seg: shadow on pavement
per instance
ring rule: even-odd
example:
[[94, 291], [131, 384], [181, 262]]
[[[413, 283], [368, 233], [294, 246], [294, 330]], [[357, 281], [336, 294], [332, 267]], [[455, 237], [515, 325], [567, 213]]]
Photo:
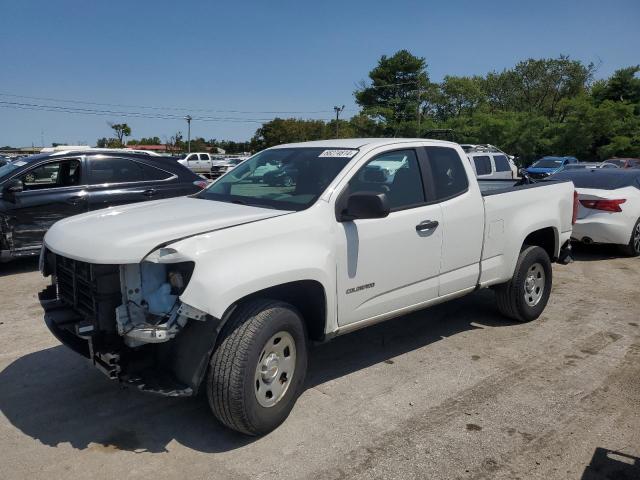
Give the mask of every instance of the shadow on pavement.
[[0, 277], [7, 276], [15, 274], [32, 272], [38, 270], [38, 265], [39, 261], [37, 256], [31, 257], [20, 258], [4, 263], [0, 263]]
[[594, 453], [590, 463], [585, 470], [580, 480], [635, 480], [640, 479], [640, 458], [632, 456], [627, 454], [598, 447]]
[[[163, 452], [172, 440], [190, 448], [204, 452], [218, 452], [232, 450], [250, 443], [253, 439], [226, 429], [216, 422], [203, 396], [186, 399], [156, 397], [125, 389], [110, 381], [77, 355], [65, 347], [58, 346], [23, 356], [10, 364], [0, 373], [0, 410], [12, 424], [26, 434], [48, 446], [69, 442], [76, 449], [121, 450], [140, 452]], [[312, 387], [428, 345], [458, 333], [485, 326], [503, 326], [511, 324], [497, 313], [492, 292], [482, 291], [449, 303], [427, 309], [347, 335], [311, 349], [306, 387]]]
[[575, 260], [580, 262], [587, 261], [596, 261], [609, 260], [619, 258], [627, 258], [621, 252], [618, 246], [608, 244], [586, 245], [579, 243], [574, 243], [572, 246], [572, 256]]

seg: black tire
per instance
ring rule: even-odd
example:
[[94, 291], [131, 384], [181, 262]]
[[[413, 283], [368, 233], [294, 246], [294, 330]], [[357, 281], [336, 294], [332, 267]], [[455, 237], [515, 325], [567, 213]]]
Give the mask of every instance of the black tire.
[[[496, 298], [498, 308], [503, 315], [516, 321], [525, 322], [534, 320], [541, 315], [548, 301], [552, 286], [552, 269], [550, 260], [546, 251], [540, 247], [525, 245], [520, 253], [512, 279], [508, 282], [495, 287]], [[529, 271], [536, 264], [541, 265], [545, 277], [541, 280], [544, 286], [539, 299], [535, 305], [529, 305], [527, 298], [533, 299], [526, 296], [526, 283]]]
[[[303, 388], [307, 365], [307, 334], [305, 325], [299, 312], [291, 305], [283, 302], [263, 299], [256, 299], [245, 302], [238, 307], [222, 331], [210, 363], [206, 387], [210, 407], [218, 420], [231, 429], [250, 435], [263, 435], [273, 430], [287, 418]], [[291, 378], [285, 378], [289, 383], [281, 397], [274, 405], [267, 407], [261, 405], [258, 400], [256, 390], [256, 368], [267, 343], [277, 334], [284, 331], [289, 334], [295, 343], [294, 369]]]
[[629, 243], [621, 248], [622, 253], [627, 256], [632, 257], [640, 256], [640, 219], [638, 219], [633, 228], [630, 239]]

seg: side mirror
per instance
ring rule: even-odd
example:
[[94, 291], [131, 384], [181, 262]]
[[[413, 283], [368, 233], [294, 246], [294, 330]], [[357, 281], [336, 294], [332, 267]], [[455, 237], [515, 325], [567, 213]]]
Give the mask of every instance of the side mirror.
[[21, 180], [16, 179], [9, 182], [3, 189], [3, 197], [11, 199], [15, 196], [16, 193], [20, 193], [24, 190], [24, 186]]
[[371, 192], [355, 192], [347, 195], [346, 199], [339, 201], [340, 207], [337, 213], [337, 220], [341, 222], [349, 221], [359, 219], [366, 219], [383, 218], [389, 216], [390, 208], [388, 198], [385, 193]]

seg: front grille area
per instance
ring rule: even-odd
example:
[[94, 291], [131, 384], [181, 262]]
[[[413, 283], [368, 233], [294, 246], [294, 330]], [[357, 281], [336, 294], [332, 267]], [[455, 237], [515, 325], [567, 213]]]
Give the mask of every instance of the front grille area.
[[61, 256], [57, 256], [56, 263], [56, 272], [58, 292], [58, 297], [86, 317], [95, 318], [97, 309], [95, 304], [93, 274], [91, 264], [74, 260]]
[[56, 255], [55, 268], [58, 299], [62, 301], [88, 320], [95, 322], [96, 326], [102, 330], [113, 330], [115, 326], [115, 308], [123, 302], [120, 290], [119, 265], [112, 265], [92, 264]]

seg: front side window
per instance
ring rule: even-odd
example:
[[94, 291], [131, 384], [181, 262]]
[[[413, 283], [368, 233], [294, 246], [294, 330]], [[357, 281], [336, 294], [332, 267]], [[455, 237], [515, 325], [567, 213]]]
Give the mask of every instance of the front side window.
[[93, 158], [91, 161], [90, 174], [91, 184], [98, 185], [102, 184], [121, 183], [145, 181], [143, 169], [139, 163], [128, 159], [107, 157], [108, 158]]
[[491, 164], [489, 156], [475, 156], [473, 158], [475, 166], [476, 172], [478, 176], [491, 174], [492, 170], [491, 168]]
[[74, 186], [80, 184], [80, 164], [79, 160], [64, 160], [44, 164], [30, 170], [22, 175], [20, 179], [23, 183], [23, 190], [33, 190]]
[[459, 155], [454, 149], [446, 147], [437, 147], [425, 147], [428, 156], [434, 183], [436, 201], [442, 201], [459, 195], [467, 191], [469, 186], [467, 173]]
[[425, 203], [425, 197], [421, 174], [415, 150], [403, 150], [384, 153], [370, 161], [356, 173], [349, 183], [349, 192], [375, 192], [386, 193], [391, 210], [400, 210], [420, 205]]
[[510, 165], [506, 156], [504, 155], [494, 155], [494, 159], [496, 170], [497, 172], [501, 172], [510, 171], [511, 169]]
[[310, 147], [300, 148], [281, 148], [266, 150], [255, 155], [242, 163], [194, 197], [198, 198], [270, 208], [299, 211], [309, 207], [319, 198], [327, 187], [359, 151], [355, 149], [330, 149]]

